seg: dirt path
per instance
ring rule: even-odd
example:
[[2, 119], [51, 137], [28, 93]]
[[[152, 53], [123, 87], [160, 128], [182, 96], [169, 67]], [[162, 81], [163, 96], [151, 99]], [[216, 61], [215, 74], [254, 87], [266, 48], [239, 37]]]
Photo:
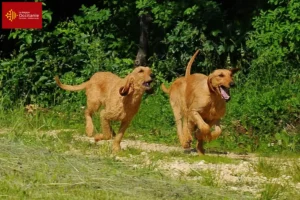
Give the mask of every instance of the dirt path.
[[[299, 192], [300, 188], [300, 183], [293, 183], [291, 176], [283, 173], [279, 177], [273, 178], [268, 178], [264, 176], [264, 174], [257, 172], [257, 166], [260, 159], [262, 159], [253, 154], [245, 155], [240, 155], [232, 153], [222, 154], [207, 154], [207, 156], [218, 157], [224, 157], [232, 159], [233, 163], [211, 163], [201, 159], [192, 159], [195, 161], [187, 161], [186, 159], [178, 157], [174, 158], [170, 157], [166, 160], [160, 159], [155, 161], [155, 159], [151, 158], [149, 154], [152, 152], [159, 152], [167, 154], [173, 152], [183, 152], [182, 148], [178, 147], [150, 143], [139, 141], [127, 140], [123, 140], [121, 144], [122, 149], [131, 148], [142, 150], [142, 154], [128, 157], [116, 157], [121, 161], [129, 163], [133, 163], [134, 167], [155, 166], [155, 169], [160, 171], [173, 178], [184, 178], [202, 181], [207, 176], [214, 180], [214, 185], [228, 188], [230, 190], [234, 190], [244, 192], [248, 192], [259, 196], [259, 195], [266, 184], [276, 184], [284, 187], [288, 186]], [[82, 136], [77, 136], [73, 139], [94, 143], [93, 139]], [[279, 166], [283, 171], [292, 164], [282, 160], [283, 164]], [[192, 153], [187, 155], [187, 157], [198, 157], [197, 153]], [[102, 145], [105, 143], [111, 143], [111, 141], [100, 141], [97, 145]], [[273, 160], [274, 165], [280, 164], [281, 160]], [[135, 160], [140, 160], [140, 164], [136, 164]], [[272, 158], [263, 158], [267, 160], [272, 160]]]
[[[261, 195], [261, 191], [265, 189], [267, 184], [273, 184], [281, 186], [284, 188], [290, 188], [298, 194], [300, 195], [300, 183], [293, 181], [293, 177], [287, 173], [288, 169], [294, 164], [289, 159], [269, 158], [262, 158], [258, 157], [254, 154], [244, 155], [240, 155], [232, 153], [220, 154], [207, 154], [211, 159], [206, 160], [198, 156], [196, 152], [189, 154], [182, 154], [183, 150], [179, 147], [165, 145], [145, 142], [136, 140], [122, 140], [121, 145], [122, 149], [124, 150], [128, 148], [138, 149], [142, 152], [138, 155], [120, 156], [116, 156], [116, 159], [128, 163], [135, 168], [152, 166], [155, 170], [159, 171], [172, 178], [182, 178], [199, 181], [199, 182], [208, 181], [209, 186], [220, 187], [224, 187], [229, 190], [238, 191], [244, 193], [250, 193], [258, 197]], [[262, 161], [265, 162], [271, 162], [280, 169], [280, 174], [275, 178], [267, 177], [257, 169], [259, 164], [257, 164]], [[94, 143], [94, 139], [80, 135], [75, 134], [73, 138], [76, 140]], [[225, 157], [232, 160], [232, 162], [212, 162], [209, 160], [217, 160]], [[162, 159], [158, 159], [153, 156], [153, 152], [158, 152], [165, 155]], [[111, 139], [110, 141], [101, 141], [96, 144], [100, 146], [106, 144], [106, 146], [112, 143]], [[47, 134], [54, 136], [56, 135], [58, 131], [52, 131]], [[171, 156], [175, 152], [181, 153], [181, 156]], [[300, 162], [299, 157], [296, 162]]]

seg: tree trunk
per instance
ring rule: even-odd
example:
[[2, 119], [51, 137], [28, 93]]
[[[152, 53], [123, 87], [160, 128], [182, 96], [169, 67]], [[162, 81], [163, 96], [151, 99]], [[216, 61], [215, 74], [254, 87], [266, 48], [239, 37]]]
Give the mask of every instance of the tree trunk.
[[148, 35], [149, 23], [150, 23], [152, 19], [150, 15], [151, 14], [144, 14], [140, 16], [140, 32], [139, 45], [139, 49], [134, 63], [135, 67], [140, 66], [145, 66], [147, 65], [147, 61], [148, 43]]

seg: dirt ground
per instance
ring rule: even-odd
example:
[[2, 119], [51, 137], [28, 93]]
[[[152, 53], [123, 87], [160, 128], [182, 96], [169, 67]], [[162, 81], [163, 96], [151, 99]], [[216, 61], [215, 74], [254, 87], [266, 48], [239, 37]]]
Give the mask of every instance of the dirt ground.
[[[277, 178], [268, 178], [255, 170], [255, 167], [261, 158], [254, 154], [240, 155], [232, 153], [218, 154], [205, 154], [211, 156], [226, 157], [234, 160], [234, 163], [219, 163], [213, 164], [201, 159], [193, 159], [193, 162], [188, 162], [180, 157], [172, 158], [172, 157], [165, 160], [161, 159], [157, 160], [153, 159], [149, 156], [150, 152], [159, 152], [164, 153], [177, 152], [181, 152], [184, 150], [179, 147], [130, 140], [122, 140], [121, 145], [122, 149], [131, 148], [138, 149], [142, 151], [140, 155], [131, 155], [128, 157], [117, 157], [115, 158], [127, 163], [133, 163], [134, 167], [139, 167], [154, 166], [156, 171], [157, 170], [172, 178], [183, 178], [197, 180], [201, 181], [203, 178], [201, 172], [208, 172], [212, 174], [215, 182], [214, 184], [218, 186], [225, 187], [230, 190], [251, 193], [259, 196], [264, 185], [269, 184], [278, 184], [286, 187], [287, 185], [295, 191], [300, 191], [300, 183], [294, 183], [291, 176], [282, 174]], [[279, 159], [271, 158], [263, 158], [273, 162], [275, 166], [279, 161], [279, 166], [283, 171], [291, 167], [292, 163], [285, 160], [280, 161]], [[75, 136], [73, 139], [94, 143], [94, 139], [82, 136]], [[111, 143], [111, 141], [101, 141], [96, 144], [101, 145]], [[192, 157], [198, 157], [197, 152], [191, 152], [193, 153], [186, 155]], [[135, 164], [135, 160], [142, 160], [141, 164]], [[197, 175], [195, 176], [190, 176], [191, 172]], [[299, 157], [297, 162], [300, 162]]]

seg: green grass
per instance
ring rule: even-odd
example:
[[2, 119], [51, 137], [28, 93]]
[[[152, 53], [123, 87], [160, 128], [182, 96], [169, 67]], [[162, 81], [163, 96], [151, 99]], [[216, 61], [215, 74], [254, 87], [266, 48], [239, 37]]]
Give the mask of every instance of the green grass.
[[188, 176], [193, 177], [200, 177], [200, 181], [201, 185], [203, 185], [213, 187], [215, 188], [220, 186], [217, 175], [214, 171], [208, 170], [201, 171], [199, 170], [192, 170], [188, 175]]
[[[140, 149], [131, 147], [116, 154], [112, 154], [111, 143], [102, 143], [98, 145], [75, 139], [75, 136], [84, 136], [84, 118], [82, 109], [75, 112], [63, 112], [57, 107], [43, 111], [39, 111], [33, 114], [27, 114], [21, 106], [15, 109], [8, 109], [0, 108], [0, 198], [11, 199], [249, 199], [253, 199], [252, 194], [247, 194], [236, 191], [231, 191], [220, 185], [215, 172], [209, 171], [192, 170], [187, 176], [172, 177], [158, 170], [156, 165], [157, 161], [171, 162], [178, 160], [192, 164], [202, 161], [213, 164], [235, 164], [240, 161], [225, 156], [211, 155], [199, 156], [195, 154], [186, 154], [182, 151], [160, 152], [151, 152], [145, 153]], [[156, 113], [153, 117], [154, 121], [142, 126], [146, 119], [138, 114], [125, 135], [125, 138], [172, 145], [180, 147], [175, 130], [171, 122], [161, 124], [157, 122], [162, 118], [154, 119], [160, 114]], [[283, 173], [292, 177], [293, 182], [299, 182], [300, 167], [296, 161], [300, 156], [290, 158], [296, 162], [287, 170], [283, 171], [266, 159], [261, 159], [255, 166], [255, 170], [269, 178], [277, 177]], [[220, 147], [223, 141], [209, 143], [206, 147], [210, 151], [222, 152], [224, 148]], [[261, 195], [267, 199], [272, 193], [272, 188], [266, 185]], [[94, 121], [97, 131], [101, 130], [99, 126], [99, 117], [96, 113]], [[114, 128], [118, 128], [118, 123], [114, 123]], [[154, 106], [150, 102], [148, 106]], [[147, 160], [151, 162], [146, 164]]]
[[294, 182], [296, 182], [300, 183], [300, 169], [299, 158], [298, 161], [296, 160], [293, 162], [291, 167], [287, 170], [287, 174], [291, 176], [292, 177]]
[[260, 173], [264, 175], [265, 177], [270, 178], [275, 178], [280, 176], [281, 174], [280, 165], [277, 165], [281, 163], [282, 162], [278, 160], [277, 162], [274, 160], [268, 160], [264, 158], [259, 158], [258, 162], [257, 163], [254, 167], [255, 170]]
[[279, 198], [281, 193], [283, 192], [285, 188], [282, 186], [278, 184], [271, 184], [269, 183], [265, 185], [264, 188], [261, 193], [260, 200], [268, 200], [277, 199]]
[[[218, 199], [223, 197], [238, 198], [238, 194], [219, 189], [206, 187], [193, 181], [171, 179], [156, 171], [146, 168], [134, 168], [130, 163], [126, 163], [116, 160], [114, 156], [100, 154], [99, 148], [107, 148], [102, 146], [96, 145], [85, 144], [85, 142], [78, 142], [70, 141], [68, 136], [53, 137], [29, 132], [16, 135], [14, 132], [1, 133], [0, 142], [0, 177], [1, 175], [0, 194], [8, 199], [104, 199]], [[138, 153], [129, 149], [127, 153]], [[89, 154], [81, 153], [89, 151]]]

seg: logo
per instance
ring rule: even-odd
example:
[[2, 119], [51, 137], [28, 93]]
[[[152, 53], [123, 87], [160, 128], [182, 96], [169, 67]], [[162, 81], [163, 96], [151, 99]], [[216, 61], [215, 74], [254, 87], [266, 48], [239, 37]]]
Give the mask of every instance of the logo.
[[14, 28], [22, 29], [20, 28], [27, 29], [41, 29], [42, 27], [42, 3], [40, 2], [2, 2], [2, 28], [5, 29], [16, 29]]
[[16, 11], [15, 13], [12, 9], [8, 12], [7, 13], [5, 16], [6, 16], [8, 20], [12, 22], [18, 15], [16, 13]]

